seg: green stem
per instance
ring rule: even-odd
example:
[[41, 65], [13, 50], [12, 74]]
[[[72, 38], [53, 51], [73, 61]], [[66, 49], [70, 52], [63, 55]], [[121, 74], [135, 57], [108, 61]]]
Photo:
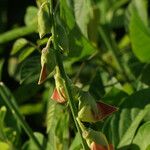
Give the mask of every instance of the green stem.
[[66, 75], [62, 61], [61, 55], [56, 46], [56, 44], [54, 44], [56, 58], [57, 64], [59, 68], [60, 72], [61, 75], [64, 80], [65, 89], [68, 102], [69, 102], [69, 107], [70, 107], [73, 118], [74, 121], [77, 129], [80, 135], [82, 143], [82, 145], [84, 149], [84, 150], [88, 150], [87, 144], [86, 143], [82, 136], [82, 132], [76, 120], [76, 119], [78, 112], [78, 111], [75, 105], [73, 97], [71, 92], [71, 88], [67, 78], [67, 75]]
[[117, 56], [115, 48], [114, 50], [112, 46], [110, 43], [108, 38], [107, 37], [107, 36], [104, 31], [102, 27], [100, 25], [99, 30], [100, 34], [107, 48], [107, 49], [111, 51], [115, 61], [117, 65], [118, 71], [123, 72], [122, 67], [120, 61]]
[[25, 36], [34, 32], [37, 32], [35, 30], [35, 26], [31, 25], [32, 26], [28, 26], [22, 27], [8, 31], [2, 34], [0, 34], [0, 44], [2, 44], [10, 41], [20, 37]]
[[[64, 84], [66, 93], [67, 99], [69, 103], [69, 107], [70, 107], [73, 118], [74, 121], [76, 126], [77, 130], [79, 133], [81, 139], [82, 145], [84, 150], [88, 150], [89, 149], [83, 137], [82, 136], [82, 132], [77, 122], [76, 118], [78, 114], [78, 111], [76, 106], [74, 102], [73, 96], [71, 90], [70, 84], [69, 84], [67, 76], [65, 71], [64, 68], [62, 60], [61, 53], [59, 51], [56, 38], [55, 26], [55, 22], [56, 23], [54, 19], [55, 18], [53, 15], [53, 25], [52, 29], [53, 43], [55, 51], [56, 62], [59, 68], [61, 76], [64, 80]], [[52, 0], [51, 0], [51, 4], [50, 13], [53, 14]]]
[[[117, 68], [116, 68], [119, 72], [120, 74], [121, 72], [122, 77], [128, 81], [129, 81], [129, 78], [123, 65], [118, 56], [117, 52], [118, 48], [116, 50], [116, 47], [110, 43], [109, 39], [105, 33], [105, 32], [101, 26], [100, 25], [99, 30], [100, 34], [108, 50], [110, 50], [113, 56], [115, 63], [116, 61]], [[112, 41], [114, 42], [113, 39]]]
[[33, 141], [39, 149], [40, 150], [42, 150], [43, 149], [36, 137], [34, 136], [33, 132], [26, 122], [23, 117], [20, 113], [19, 110], [15, 104], [14, 101], [13, 97], [7, 96], [7, 92], [8, 93], [3, 83], [0, 83], [0, 96], [1, 96], [3, 101], [4, 101], [7, 106], [12, 112], [16, 117], [22, 126], [25, 131], [28, 135]]

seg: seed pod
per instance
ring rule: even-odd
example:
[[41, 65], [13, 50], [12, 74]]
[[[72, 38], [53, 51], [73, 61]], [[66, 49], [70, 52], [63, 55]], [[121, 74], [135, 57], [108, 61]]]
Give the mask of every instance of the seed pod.
[[108, 147], [108, 142], [106, 137], [102, 132], [93, 130], [94, 129], [87, 129], [89, 130], [85, 130], [83, 133], [83, 137], [84, 137], [86, 141], [89, 146], [90, 148], [91, 146], [91, 145], [93, 142], [104, 147]]
[[40, 7], [38, 14], [38, 29], [40, 38], [44, 37], [46, 34], [50, 34], [51, 33], [52, 21], [52, 14], [50, 14], [50, 4], [48, 2], [44, 2]]

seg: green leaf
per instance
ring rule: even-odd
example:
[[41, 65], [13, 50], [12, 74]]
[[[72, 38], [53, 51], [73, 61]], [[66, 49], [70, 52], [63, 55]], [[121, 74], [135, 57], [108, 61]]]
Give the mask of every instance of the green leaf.
[[22, 52], [19, 56], [19, 62], [21, 62], [27, 58], [35, 49], [35, 47], [27, 47], [25, 48], [24, 48]]
[[139, 60], [143, 62], [149, 62], [150, 60], [150, 43], [149, 45], [150, 41], [150, 29], [148, 28], [147, 27], [143, 22], [139, 14], [135, 8], [133, 7], [130, 23], [130, 34], [132, 49], [134, 53]]
[[138, 127], [140, 123], [146, 115], [148, 112], [150, 108], [150, 104], [149, 106], [147, 106], [143, 109], [145, 110], [140, 111], [133, 121], [132, 122], [130, 126], [125, 133], [121, 139], [118, 145], [118, 148], [120, 148], [128, 145], [131, 144], [132, 141]]
[[74, 16], [72, 11], [68, 3], [64, 0], [65, 1], [60, 1], [60, 14], [62, 21], [63, 26], [64, 26], [67, 32], [69, 44], [69, 53], [68, 55], [70, 59], [69, 61], [74, 62], [84, 58], [92, 54], [96, 51], [95, 47], [93, 46], [87, 38], [85, 38], [81, 32], [78, 26], [76, 25]]
[[2, 150], [10, 150], [10, 148], [11, 148], [9, 144], [5, 142], [1, 142], [0, 140], [0, 147], [4, 149]]
[[132, 1], [133, 7], [135, 7], [138, 12], [139, 15], [142, 20], [142, 21], [147, 27], [148, 23], [148, 15], [147, 11], [148, 5], [147, 6], [148, 2], [147, 0], [134, 0]]
[[98, 99], [102, 98], [103, 94], [104, 96], [105, 91], [104, 87], [100, 73], [100, 71], [97, 71], [91, 83], [90, 82], [90, 86], [89, 91], [92, 96], [97, 100], [100, 100]]
[[110, 118], [108, 118], [104, 124], [103, 130], [111, 143], [116, 147], [121, 148], [125, 146], [129, 146], [131, 144], [137, 130], [140, 124], [145, 118], [148, 113], [149, 115], [149, 107], [150, 101], [149, 103], [150, 97], [150, 89], [146, 89], [134, 93], [130, 96], [126, 97], [120, 104], [121, 104], [119, 107], [119, 111], [116, 113]]
[[50, 34], [51, 33], [52, 19], [50, 12], [50, 4], [48, 2], [44, 2], [40, 7], [38, 14], [38, 29], [40, 38], [43, 38], [46, 34]]
[[68, 27], [70, 30], [74, 28], [73, 27], [75, 26], [75, 20], [72, 10], [69, 6], [67, 2], [65, 1], [67, 0], [62, 0], [64, 1], [60, 1], [60, 18], [61, 18], [63, 22], [65, 22]]
[[90, 18], [90, 13], [91, 9], [90, 6], [91, 8], [90, 4], [90, 0], [74, 0], [74, 9], [75, 17], [77, 24], [79, 27], [82, 33], [86, 38], [87, 36], [87, 26], [89, 22]]
[[7, 87], [1, 82], [0, 85], [0, 97], [1, 101], [0, 103], [4, 103], [7, 108], [9, 108], [6, 114], [6, 108], [4, 107], [1, 108], [1, 116], [0, 114], [1, 119], [0, 119], [3, 124], [0, 123], [0, 132], [3, 140], [8, 141], [9, 141], [9, 143], [13, 146], [11, 147], [15, 147], [18, 143], [18, 138], [20, 138], [20, 128], [19, 121], [21, 120], [18, 120], [16, 113], [12, 107], [12, 106], [19, 110], [19, 108], [13, 96]]
[[16, 41], [13, 45], [12, 52], [11, 50], [11, 55], [13, 55], [20, 51], [20, 49], [21, 51], [23, 47], [24, 48], [28, 43], [28, 41], [26, 39], [22, 38], [21, 38], [17, 40]]
[[38, 11], [37, 7], [31, 6], [27, 7], [27, 8], [25, 16], [24, 21], [27, 26], [34, 25], [35, 25], [35, 28], [37, 28], [37, 15]]
[[13, 93], [16, 100], [19, 104], [23, 104], [24, 103], [35, 95], [37, 94], [35, 93], [39, 93], [38, 92], [41, 88], [41, 86], [37, 86], [37, 83], [31, 83], [29, 84], [23, 84], [18, 87], [14, 92], [15, 93]]
[[124, 100], [128, 95], [128, 94], [121, 90], [117, 88], [113, 87], [110, 91], [105, 94], [103, 98], [103, 101], [112, 105], [114, 105], [120, 107], [120, 106]]
[[40, 57], [36, 56], [34, 57], [32, 57], [28, 59], [24, 62], [23, 63], [20, 70], [20, 83], [24, 83], [23, 82], [27, 84], [27, 83], [31, 83], [37, 81], [40, 74], [40, 67], [41, 69], [40, 61]]
[[68, 54], [69, 50], [69, 42], [67, 32], [64, 26], [58, 22], [56, 26], [56, 34], [58, 35], [57, 38], [58, 45], [60, 49], [60, 51], [64, 53], [64, 54]]
[[[36, 144], [31, 140], [33, 139], [31, 139], [25, 143], [22, 148], [22, 150], [39, 150], [39, 149]], [[36, 137], [39, 142], [43, 147], [43, 149], [46, 149], [46, 140], [43, 135], [43, 134], [36, 132], [34, 132], [35, 137]]]
[[4, 63], [4, 59], [1, 59], [0, 62], [0, 81], [2, 77], [2, 72]]
[[32, 33], [35, 33], [36, 32], [35, 27], [35, 25], [31, 25], [33, 26], [25, 26], [18, 28], [13, 29], [4, 33], [0, 35], [0, 44], [2, 44], [18, 38], [24, 36], [28, 35]]
[[3, 140], [7, 140], [7, 139], [4, 129], [5, 129], [4, 125], [4, 121], [6, 114], [7, 108], [4, 106], [3, 105], [0, 109], [0, 139]]
[[149, 79], [150, 75], [150, 64], [147, 64], [143, 69], [141, 75], [140, 74], [141, 81], [148, 85], [150, 85], [150, 77]]
[[[149, 142], [150, 136], [150, 122], [147, 122], [145, 123], [139, 128], [135, 137], [133, 141], [133, 145], [134, 143], [140, 150], [149, 150], [150, 146], [150, 140]], [[137, 149], [134, 149], [134, 145], [133, 148], [133, 150], [135, 150]]]
[[69, 150], [77, 150], [81, 149], [81, 140], [79, 134], [80, 133], [77, 133], [70, 146]]

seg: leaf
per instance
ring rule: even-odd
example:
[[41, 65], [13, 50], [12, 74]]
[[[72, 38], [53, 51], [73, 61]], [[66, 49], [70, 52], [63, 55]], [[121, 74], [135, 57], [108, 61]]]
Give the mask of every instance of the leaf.
[[119, 107], [119, 111], [116, 113], [110, 118], [108, 118], [104, 124], [103, 129], [104, 132], [108, 138], [112, 143], [115, 147], [121, 148], [125, 146], [127, 146], [131, 144], [137, 130], [141, 122], [148, 113], [149, 115], [149, 107], [150, 101], [149, 103], [150, 95], [150, 89], [146, 89], [134, 93], [130, 96], [129, 96], [124, 99]]
[[62, 23], [65, 28], [67, 32], [69, 43], [69, 52], [68, 57], [70, 58], [69, 61], [74, 62], [82, 59], [92, 54], [96, 51], [95, 47], [93, 46], [87, 38], [85, 38], [81, 32], [78, 26], [76, 25], [74, 15], [73, 17], [73, 13], [68, 3], [64, 0], [65, 1], [60, 1], [60, 8]]
[[4, 121], [2, 126], [2, 124], [0, 124], [1, 125], [0, 129], [1, 127], [1, 131], [3, 139], [4, 140], [9, 141], [12, 145], [14, 147], [18, 144], [17, 141], [18, 143], [18, 138], [20, 138], [20, 128], [19, 121], [21, 120], [18, 120], [16, 113], [12, 107], [13, 104], [13, 108], [14, 106], [16, 110], [18, 109], [19, 111], [19, 108], [13, 96], [9, 90], [4, 84], [4, 83], [1, 82], [0, 85], [0, 99], [1, 99], [0, 103], [4, 103], [7, 108], [9, 108], [6, 114], [6, 108], [2, 107], [1, 110], [1, 118], [2, 120], [0, 121]]
[[6, 135], [4, 131], [5, 129], [4, 125], [4, 121], [6, 114], [7, 108], [4, 106], [3, 105], [0, 109], [0, 139], [3, 140], [7, 140]]
[[143, 23], [141, 18], [138, 13], [136, 9], [134, 8], [132, 12], [130, 24], [130, 34], [132, 49], [134, 53], [139, 60], [143, 62], [149, 62], [150, 60], [150, 43], [149, 45], [150, 39], [150, 29]]
[[50, 4], [48, 2], [44, 2], [40, 7], [38, 14], [38, 29], [40, 38], [43, 38], [46, 34], [50, 34], [51, 33], [52, 19], [50, 12]]
[[37, 83], [30, 83], [28, 84], [23, 84], [18, 87], [13, 93], [16, 100], [19, 104], [22, 104], [26, 102], [39, 92], [41, 88], [41, 86], [37, 86]]
[[131, 124], [130, 126], [125, 133], [121, 139], [118, 145], [118, 148], [120, 148], [128, 145], [131, 144], [132, 141], [138, 127], [140, 123], [146, 115], [148, 112], [150, 108], [150, 105], [149, 107], [147, 106], [143, 109], [145, 110], [140, 111], [134, 120]]
[[146, 84], [149, 85], [150, 85], [150, 77], [149, 79], [150, 75], [150, 64], [147, 64], [143, 69], [140, 76], [141, 77], [141, 81]]
[[21, 37], [26, 36], [32, 33], [35, 33], [36, 32], [35, 27], [34, 25], [30, 26], [25, 26], [18, 28], [13, 29], [4, 33], [0, 35], [0, 44], [2, 44], [13, 40]]
[[27, 58], [35, 49], [35, 47], [27, 47], [25, 48], [24, 48], [22, 52], [19, 56], [19, 62], [21, 62]]
[[23, 38], [19, 38], [21, 39], [16, 40], [14, 44], [13, 45], [12, 52], [11, 50], [11, 55], [13, 55], [20, 51], [20, 49], [21, 51], [23, 47], [24, 48], [28, 43], [29, 42], [25, 39]]
[[[150, 122], [147, 122], [145, 123], [139, 128], [135, 137], [133, 141], [133, 144], [134, 144], [139, 147], [140, 150], [149, 150], [150, 143], [149, 138], [150, 140]], [[137, 149], [134, 149], [134, 145], [133, 148], [133, 150], [135, 150]]]
[[34, 25], [35, 25], [35, 29], [37, 26], [37, 15], [38, 11], [37, 7], [34, 6], [31, 6], [27, 7], [27, 8], [25, 16], [24, 21], [27, 26]]
[[2, 72], [4, 63], [4, 59], [0, 59], [0, 81], [2, 77]]
[[70, 146], [69, 150], [77, 150], [81, 149], [81, 141], [79, 133], [77, 133]]
[[62, 24], [58, 23], [60, 22], [59, 20], [56, 26], [56, 34], [58, 35], [57, 38], [58, 45], [60, 49], [60, 51], [64, 53], [64, 54], [68, 54], [69, 50], [69, 42], [67, 32], [65, 28]]
[[55, 120], [57, 120], [57, 118], [55, 118], [57, 106], [57, 103], [51, 102], [50, 101], [48, 105], [47, 116], [46, 120], [47, 124], [47, 133], [51, 131], [50, 130], [54, 127], [54, 125]]
[[148, 15], [147, 11], [148, 5], [147, 6], [148, 2], [147, 0], [133, 0], [132, 4], [135, 5], [132, 7], [135, 7], [138, 12], [139, 16], [142, 20], [142, 21], [147, 27], [148, 23]]
[[[61, 150], [63, 146], [63, 142], [64, 144], [65, 142], [64, 147], [68, 145], [66, 144], [68, 140], [67, 141], [63, 138], [65, 134], [66, 132], [65, 130], [68, 130], [68, 128], [64, 129], [61, 131], [60, 127], [61, 121], [64, 116], [67, 116], [64, 113], [64, 107], [54, 102], [56, 101], [49, 100], [47, 114], [47, 131], [49, 139], [50, 144], [51, 146], [51, 150], [59, 150], [59, 149]], [[63, 124], [68, 120], [64, 121], [61, 123]], [[62, 140], [61, 140], [62, 138], [64, 139]], [[64, 131], [64, 134], [63, 132]]]
[[109, 104], [114, 105], [120, 107], [120, 106], [124, 100], [128, 95], [128, 94], [121, 90], [117, 88], [113, 87], [110, 91], [105, 94], [103, 98], [103, 101]]
[[41, 69], [40, 62], [40, 57], [36, 56], [34, 57], [32, 57], [28, 59], [24, 62], [23, 63], [20, 69], [20, 83], [24, 83], [23, 82], [27, 84], [27, 83], [31, 83], [37, 81], [40, 74], [40, 67]]
[[87, 26], [89, 22], [90, 18], [90, 10], [91, 12], [90, 4], [90, 0], [81, 0], [83, 1], [79, 0], [74, 0], [74, 9], [75, 17], [77, 24], [79, 27], [82, 33], [86, 38], [87, 36]]
[[2, 150], [10, 150], [11, 147], [10, 146], [8, 143], [0, 141], [0, 147], [4, 149]]
[[[32, 141], [31, 139], [25, 143], [22, 148], [22, 150], [39, 150], [39, 149], [34, 142], [35, 141]], [[34, 132], [34, 134], [37, 139], [42, 146], [44, 150], [45, 148], [46, 150], [46, 139], [45, 139], [43, 134], [36, 132]]]
[[102, 99], [103, 94], [104, 96], [105, 91], [104, 87], [100, 73], [100, 71], [97, 71], [91, 83], [90, 82], [90, 86], [89, 91], [92, 96], [96, 99], [99, 100], [101, 97]]
[[60, 17], [65, 24], [66, 22], [66, 24], [70, 30], [74, 28], [73, 27], [75, 26], [75, 20], [72, 10], [70, 9], [66, 0], [62, 0], [64, 1], [60, 1]]

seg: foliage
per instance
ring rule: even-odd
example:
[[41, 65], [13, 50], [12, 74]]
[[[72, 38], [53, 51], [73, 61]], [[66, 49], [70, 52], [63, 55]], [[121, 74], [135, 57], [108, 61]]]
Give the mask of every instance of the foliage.
[[0, 146], [5, 150], [13, 150], [17, 149], [30, 150], [77, 150], [81, 149], [88, 150], [114, 150], [150, 150], [150, 87], [149, 89], [150, 82], [150, 39], [149, 16], [149, 0], [81, 0], [40, 0], [24, 2], [19, 2], [15, 0], [15, 9], [12, 8], [12, 2], [4, 1], [0, 7], [0, 112]]

